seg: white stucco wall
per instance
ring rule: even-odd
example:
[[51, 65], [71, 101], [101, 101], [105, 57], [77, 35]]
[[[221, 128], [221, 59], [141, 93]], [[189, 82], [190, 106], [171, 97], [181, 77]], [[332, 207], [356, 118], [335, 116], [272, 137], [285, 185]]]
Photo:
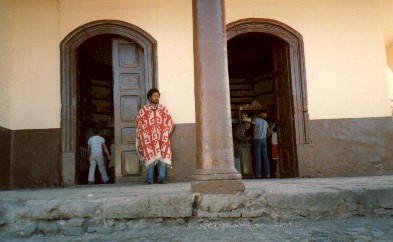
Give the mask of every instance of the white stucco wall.
[[3, 28], [9, 37], [10, 41], [6, 43], [6, 48], [9, 53], [10, 58], [1, 62], [1, 66], [5, 66], [7, 70], [9, 79], [9, 107], [8, 114], [9, 122], [4, 124], [5, 128], [13, 129], [60, 128], [60, 88], [59, 47], [59, 21], [58, 2], [53, 0], [36, 0], [32, 1], [20, 0], [13, 1], [2, 1], [1, 6], [2, 10], [12, 14], [12, 19], [10, 24]]
[[379, 0], [383, 19], [383, 23], [385, 35], [385, 43], [386, 45], [390, 45], [393, 41], [393, 1], [391, 0]]
[[[10, 63], [12, 61], [11, 48], [11, 35], [9, 31], [0, 31], [0, 126], [6, 128], [10, 127], [10, 92], [11, 83], [12, 69]], [[0, 1], [3, 7], [0, 7], [0, 30], [10, 29], [9, 28], [12, 24], [12, 9], [9, 3]]]
[[[115, 0], [110, 1], [84, 0], [0, 0], [0, 21], [1, 28], [0, 43], [0, 76], [2, 84], [0, 91], [0, 103], [3, 109], [0, 118], [0, 126], [12, 129], [30, 129], [59, 128], [61, 116], [60, 69], [60, 42], [65, 36], [78, 27], [89, 22], [104, 19], [116, 19], [131, 23], [143, 29], [156, 39], [158, 44], [158, 77], [159, 87], [162, 94], [161, 102], [169, 108], [176, 123], [195, 123], [194, 107], [192, 5], [190, 0], [151, 0], [137, 1]], [[285, 0], [226, 0], [226, 23], [246, 18], [268, 18], [280, 21], [292, 27], [302, 34], [304, 41], [310, 119], [330, 119], [389, 116], [390, 110], [384, 33], [380, 6], [374, 0]]]
[[309, 111], [310, 119], [332, 119], [390, 116], [389, 99], [386, 72], [386, 65], [383, 30], [379, 3], [371, 0], [325, 0], [302, 0], [284, 1], [266, 0], [262, 1], [246, 0], [226, 0], [227, 9], [226, 13], [227, 23], [246, 18], [267, 18], [280, 21], [292, 27], [302, 35], [304, 41]]
[[386, 47], [386, 51], [387, 63], [388, 65], [386, 69], [389, 83], [389, 87], [391, 106], [392, 112], [393, 114], [393, 43], [392, 43]]

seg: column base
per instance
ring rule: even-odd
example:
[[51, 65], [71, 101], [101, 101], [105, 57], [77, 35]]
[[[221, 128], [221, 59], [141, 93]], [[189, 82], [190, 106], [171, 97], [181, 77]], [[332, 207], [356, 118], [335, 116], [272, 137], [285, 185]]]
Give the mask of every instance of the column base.
[[229, 169], [219, 169], [201, 170], [197, 170], [195, 174], [192, 176], [191, 187], [191, 191], [194, 193], [202, 193], [225, 194], [233, 194], [239, 192], [243, 192], [245, 189], [241, 174], [233, 167]]
[[197, 181], [193, 180], [191, 183], [191, 191], [194, 193], [200, 193], [221, 194], [233, 194], [239, 192], [243, 192], [245, 191], [245, 187], [243, 181], [240, 179], [237, 179], [233, 180], [209, 180]]

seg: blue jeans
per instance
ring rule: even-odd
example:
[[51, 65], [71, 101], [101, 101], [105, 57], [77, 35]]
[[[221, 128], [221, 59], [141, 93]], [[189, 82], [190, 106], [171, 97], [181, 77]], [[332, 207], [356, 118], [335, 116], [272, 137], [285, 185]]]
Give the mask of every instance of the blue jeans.
[[267, 151], [267, 144], [266, 139], [254, 139], [254, 145], [256, 164], [256, 177], [261, 177], [261, 172], [262, 168], [261, 166], [262, 164], [261, 159], [263, 159], [264, 163], [265, 177], [270, 177], [270, 169]]
[[[164, 181], [165, 177], [165, 163], [160, 161], [157, 163], [158, 169], [158, 182]], [[150, 164], [147, 169], [147, 180], [152, 183], [154, 182], [154, 162]]]

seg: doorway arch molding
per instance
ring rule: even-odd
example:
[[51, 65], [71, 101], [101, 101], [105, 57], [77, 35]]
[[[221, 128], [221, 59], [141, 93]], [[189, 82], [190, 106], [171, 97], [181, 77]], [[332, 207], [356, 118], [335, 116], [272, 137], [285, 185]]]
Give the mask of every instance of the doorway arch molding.
[[61, 177], [63, 185], [71, 185], [75, 184], [75, 171], [76, 145], [76, 136], [77, 118], [76, 114], [77, 98], [77, 91], [78, 71], [77, 65], [78, 57], [77, 49], [83, 42], [93, 37], [104, 34], [110, 34], [119, 36], [130, 40], [138, 44], [144, 50], [145, 66], [145, 76], [146, 86], [150, 88], [156, 86], [157, 80], [157, 41], [148, 33], [139, 27], [123, 21], [117, 20], [98, 20], [83, 25], [70, 32], [62, 41], [60, 45], [61, 71], [61, 152]]
[[296, 140], [296, 144], [304, 144], [311, 143], [309, 135], [309, 118], [307, 102], [307, 94], [305, 70], [304, 47], [303, 38], [299, 32], [287, 25], [276, 20], [259, 18], [250, 18], [248, 19], [244, 19], [229, 23], [227, 26], [227, 39], [228, 41], [233, 38], [242, 34], [249, 33], [265, 33], [273, 35], [282, 39], [289, 44], [290, 72], [292, 101], [293, 109], [293, 117], [295, 129]]

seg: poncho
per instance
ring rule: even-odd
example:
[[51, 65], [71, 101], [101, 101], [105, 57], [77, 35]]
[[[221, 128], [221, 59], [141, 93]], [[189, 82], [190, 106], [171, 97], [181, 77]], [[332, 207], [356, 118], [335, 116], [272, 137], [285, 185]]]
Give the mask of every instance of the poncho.
[[136, 147], [138, 156], [140, 161], [144, 161], [146, 167], [154, 162], [155, 164], [159, 161], [162, 161], [167, 164], [171, 165], [172, 156], [170, 138], [171, 133], [174, 127], [174, 124], [171, 116], [165, 106], [158, 104], [157, 108], [153, 109], [150, 105], [145, 105], [138, 113], [136, 119]]

